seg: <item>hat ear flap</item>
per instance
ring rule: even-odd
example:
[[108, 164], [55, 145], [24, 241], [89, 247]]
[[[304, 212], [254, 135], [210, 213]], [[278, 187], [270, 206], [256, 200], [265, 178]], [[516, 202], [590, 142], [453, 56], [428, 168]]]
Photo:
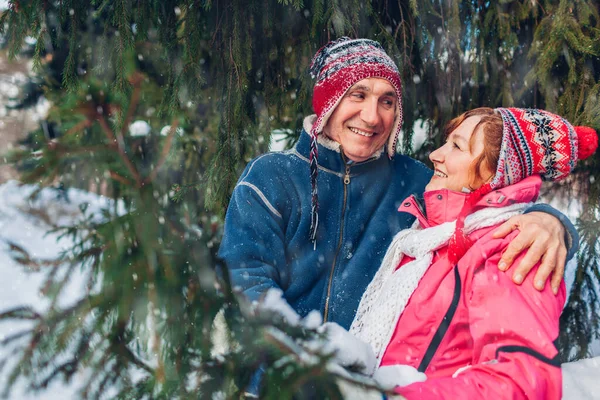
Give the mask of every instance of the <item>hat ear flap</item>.
[[397, 143], [399, 139], [398, 125], [402, 119], [397, 116], [396, 118], [388, 139], [386, 148], [389, 159], [393, 158], [396, 153], [397, 145]]

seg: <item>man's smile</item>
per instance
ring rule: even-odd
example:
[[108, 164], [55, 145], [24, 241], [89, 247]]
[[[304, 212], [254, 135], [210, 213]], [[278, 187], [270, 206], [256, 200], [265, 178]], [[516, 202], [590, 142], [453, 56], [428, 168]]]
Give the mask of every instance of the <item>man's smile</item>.
[[374, 132], [369, 132], [358, 129], [357, 128], [349, 127], [349, 130], [359, 135], [367, 137], [370, 137], [374, 135]]

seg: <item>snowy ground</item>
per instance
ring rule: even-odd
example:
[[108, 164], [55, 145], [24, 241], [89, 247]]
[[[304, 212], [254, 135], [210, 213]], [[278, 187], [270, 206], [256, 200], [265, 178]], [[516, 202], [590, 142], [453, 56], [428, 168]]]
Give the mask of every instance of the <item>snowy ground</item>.
[[[70, 204], [59, 198], [59, 192], [52, 190], [43, 190], [36, 201], [28, 201], [27, 197], [34, 190], [33, 186], [19, 186], [14, 180], [0, 185], [0, 277], [0, 312], [18, 305], [30, 305], [39, 311], [47, 307], [47, 301], [40, 295], [39, 290], [44, 280], [44, 273], [27, 271], [13, 260], [9, 253], [8, 241], [27, 249], [33, 257], [53, 257], [69, 244], [66, 240], [57, 241], [56, 235], [46, 233], [50, 226], [48, 223], [59, 224], [73, 221], [81, 216], [78, 205], [82, 203], [90, 203], [91, 208], [106, 207], [109, 203], [107, 199], [76, 190], [69, 190], [67, 194]], [[49, 390], [38, 394], [24, 393], [24, 385], [18, 385], [9, 399], [32, 400], [60, 400], [76, 398], [75, 392], [76, 382], [73, 386], [57, 385], [51, 386]], [[75, 273], [72, 284], [67, 290], [63, 301], [68, 304], [78, 297], [82, 281]], [[0, 323], [0, 338], [23, 328], [23, 324], [12, 323]], [[5, 386], [5, 376], [0, 374], [0, 392]]]
[[563, 400], [585, 400], [600, 399], [600, 357], [583, 360], [563, 365]]

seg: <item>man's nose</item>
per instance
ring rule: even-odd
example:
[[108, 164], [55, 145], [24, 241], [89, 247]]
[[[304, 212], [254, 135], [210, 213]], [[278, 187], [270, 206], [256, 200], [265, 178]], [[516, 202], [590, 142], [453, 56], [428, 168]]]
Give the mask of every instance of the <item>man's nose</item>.
[[377, 101], [367, 101], [364, 105], [363, 109], [361, 113], [361, 118], [369, 127], [373, 127], [379, 124], [381, 118], [379, 114], [379, 109]]

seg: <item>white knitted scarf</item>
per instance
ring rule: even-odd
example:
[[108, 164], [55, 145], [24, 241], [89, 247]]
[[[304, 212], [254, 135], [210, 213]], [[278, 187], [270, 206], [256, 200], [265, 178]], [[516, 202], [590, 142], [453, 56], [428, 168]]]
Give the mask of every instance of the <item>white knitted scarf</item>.
[[[416, 221], [412, 228], [400, 231], [393, 239], [379, 269], [363, 295], [354, 320], [350, 328], [350, 333], [371, 345], [377, 358], [377, 368], [380, 363], [385, 350], [391, 339], [397, 323], [409, 300], [432, 261], [434, 252], [447, 244], [455, 229], [456, 221], [448, 222], [430, 228], [422, 229]], [[487, 207], [468, 216], [465, 220], [464, 230], [467, 235], [479, 229], [499, 224], [518, 214], [531, 205], [530, 203], [519, 203], [500, 208]], [[396, 268], [405, 254], [415, 259], [396, 270]]]

